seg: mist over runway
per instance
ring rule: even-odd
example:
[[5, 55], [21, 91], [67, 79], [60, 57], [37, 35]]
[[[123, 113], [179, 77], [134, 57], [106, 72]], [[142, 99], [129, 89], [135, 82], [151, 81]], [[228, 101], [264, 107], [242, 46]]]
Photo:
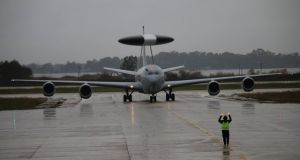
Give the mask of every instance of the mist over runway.
[[[300, 159], [300, 127], [297, 122], [300, 111], [299, 104], [286, 104], [260, 103], [252, 101], [237, 101], [225, 99], [223, 95], [230, 95], [236, 91], [226, 90], [216, 97], [208, 96], [207, 91], [192, 91], [176, 92], [176, 102], [165, 102], [165, 94], [158, 94], [158, 103], [148, 103], [148, 95], [134, 93], [132, 103], [122, 103], [122, 93], [95, 93], [89, 100], [83, 100], [74, 106], [63, 104], [62, 108], [51, 108], [31, 110], [5, 111], [0, 112], [0, 159], [102, 159], [106, 160], [117, 159], [132, 159], [137, 160], [144, 159]], [[217, 121], [221, 112], [231, 112], [233, 120], [231, 126], [231, 151], [223, 150], [220, 127]], [[62, 97], [70, 99], [78, 98], [77, 94], [58, 94], [53, 97]]]

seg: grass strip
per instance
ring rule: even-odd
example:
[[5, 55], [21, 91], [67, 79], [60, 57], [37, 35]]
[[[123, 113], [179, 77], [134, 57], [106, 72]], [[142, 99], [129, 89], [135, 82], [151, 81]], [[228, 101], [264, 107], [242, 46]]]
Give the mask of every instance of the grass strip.
[[33, 109], [40, 104], [41, 104], [47, 101], [47, 98], [34, 98], [20, 97], [16, 98], [15, 97], [11, 98], [0, 98], [0, 110], [18, 110]]
[[286, 103], [300, 103], [300, 90], [295, 90], [297, 91], [292, 91], [274, 92], [265, 92], [249, 93], [245, 93], [237, 94], [241, 97], [250, 98], [257, 100], [261, 102], [269, 102]]

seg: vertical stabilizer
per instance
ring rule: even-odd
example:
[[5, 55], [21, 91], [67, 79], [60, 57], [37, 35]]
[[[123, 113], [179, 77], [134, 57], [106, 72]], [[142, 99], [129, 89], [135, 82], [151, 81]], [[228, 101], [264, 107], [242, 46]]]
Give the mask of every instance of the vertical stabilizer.
[[[141, 52], [142, 66], [142, 67], [146, 65], [147, 65], [146, 54], [146, 49], [145, 45], [142, 45]], [[145, 34], [144, 25], [143, 27], [143, 36]]]

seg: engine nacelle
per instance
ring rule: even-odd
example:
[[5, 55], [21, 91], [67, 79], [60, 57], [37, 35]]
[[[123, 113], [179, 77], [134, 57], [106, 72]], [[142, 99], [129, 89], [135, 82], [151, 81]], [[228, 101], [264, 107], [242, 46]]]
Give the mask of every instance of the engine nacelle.
[[212, 96], [218, 95], [220, 92], [220, 87], [219, 83], [215, 81], [211, 81], [210, 83], [209, 81], [208, 88], [208, 93]]
[[80, 96], [81, 98], [86, 99], [90, 98], [92, 94], [92, 91], [90, 85], [86, 84], [82, 84], [84, 85], [81, 85], [79, 90]]
[[50, 97], [54, 95], [55, 93], [55, 86], [52, 82], [48, 81], [50, 82], [45, 82], [42, 87], [43, 88], [43, 92], [44, 96]]
[[249, 92], [253, 90], [255, 86], [255, 82], [253, 78], [249, 77], [245, 77], [242, 81], [242, 85], [241, 85], [243, 90], [246, 92]]

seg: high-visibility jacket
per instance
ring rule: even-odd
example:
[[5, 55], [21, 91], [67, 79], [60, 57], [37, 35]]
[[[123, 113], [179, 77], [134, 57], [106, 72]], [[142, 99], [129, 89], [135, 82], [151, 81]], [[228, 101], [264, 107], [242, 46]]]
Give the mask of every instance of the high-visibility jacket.
[[221, 125], [221, 129], [224, 130], [229, 130], [230, 127], [229, 122], [222, 122]]

